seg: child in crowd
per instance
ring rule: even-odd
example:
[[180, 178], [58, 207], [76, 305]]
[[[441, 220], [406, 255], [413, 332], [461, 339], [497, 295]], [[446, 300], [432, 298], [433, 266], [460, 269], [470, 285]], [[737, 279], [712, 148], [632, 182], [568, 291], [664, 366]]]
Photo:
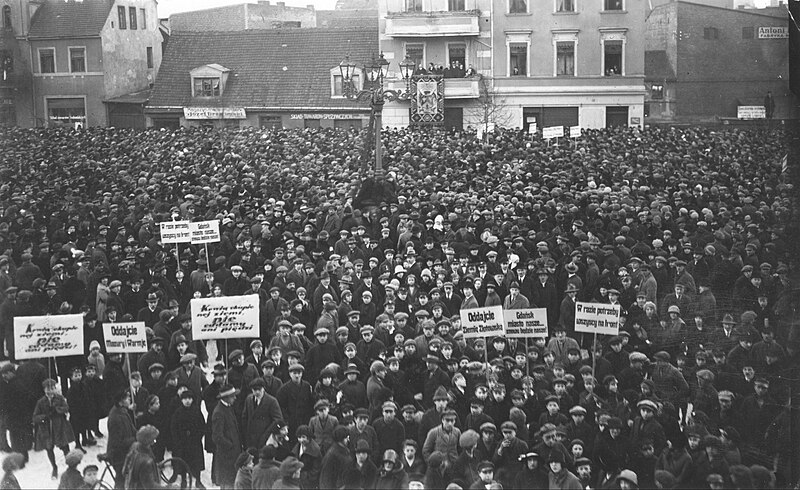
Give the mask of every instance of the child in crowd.
[[66, 398], [57, 392], [57, 382], [52, 379], [46, 379], [42, 384], [45, 395], [37, 403], [33, 415], [35, 438], [35, 444], [34, 449], [38, 451], [45, 450], [52, 468], [52, 478], [55, 479], [59, 476], [55, 458], [54, 448], [58, 447], [66, 456], [69, 452], [69, 444], [75, 440], [71, 426], [67, 419], [69, 408]]

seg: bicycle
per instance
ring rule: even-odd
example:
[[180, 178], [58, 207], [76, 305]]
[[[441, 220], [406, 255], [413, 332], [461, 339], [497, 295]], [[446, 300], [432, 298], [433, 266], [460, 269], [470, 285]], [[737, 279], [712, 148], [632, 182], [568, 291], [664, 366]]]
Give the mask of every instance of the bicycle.
[[[173, 488], [175, 483], [180, 479], [180, 484], [179, 488], [183, 490], [194, 488], [194, 480], [185, 461], [180, 458], [170, 458], [158, 463], [159, 475], [162, 481], [166, 484], [166, 488]], [[105, 466], [98, 480], [92, 487], [93, 490], [114, 490], [116, 482], [116, 473], [106, 453], [102, 453], [97, 456], [98, 461], [105, 464]], [[111, 479], [111, 483], [105, 480], [107, 476]]]
[[[96, 483], [92, 486], [92, 490], [113, 490], [116, 479], [116, 475], [113, 467], [107, 457], [107, 453], [102, 453], [97, 456], [98, 462], [104, 463], [105, 466]], [[112, 481], [112, 485], [105, 481], [106, 475], [109, 475]]]

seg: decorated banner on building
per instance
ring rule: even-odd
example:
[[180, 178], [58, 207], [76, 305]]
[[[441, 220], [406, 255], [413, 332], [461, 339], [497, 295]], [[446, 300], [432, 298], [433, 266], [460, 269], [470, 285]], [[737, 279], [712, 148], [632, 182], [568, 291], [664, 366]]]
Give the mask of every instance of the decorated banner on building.
[[505, 326], [502, 305], [488, 307], [464, 309], [460, 311], [462, 329], [465, 338], [491, 337], [504, 335]]
[[106, 353], [146, 353], [148, 349], [145, 322], [125, 322], [123, 323], [103, 323], [103, 330]]
[[505, 336], [509, 338], [532, 338], [541, 337], [543, 338], [548, 336], [548, 327], [547, 312], [546, 308], [534, 308], [528, 309], [502, 310], [505, 322]]
[[576, 302], [575, 321], [575, 332], [593, 333], [604, 335], [617, 335], [619, 332], [619, 327], [620, 305], [616, 305], [597, 303]]
[[259, 295], [245, 295], [216, 298], [200, 298], [191, 300], [192, 334], [194, 339], [254, 338], [259, 337]]
[[442, 75], [421, 75], [412, 77], [411, 84], [411, 113], [410, 120], [412, 126], [437, 125], [443, 124], [444, 120], [444, 85]]
[[191, 244], [199, 244], [219, 242], [220, 240], [219, 220], [215, 220], [195, 222], [190, 222], [188, 229], [190, 236], [190, 240]]
[[160, 223], [160, 228], [161, 240], [163, 244], [184, 243], [189, 243], [191, 240], [191, 234], [189, 230], [190, 221], [166, 221]]
[[73, 314], [71, 315], [24, 316], [14, 318], [15, 353], [16, 359], [49, 358], [84, 354], [83, 314]]

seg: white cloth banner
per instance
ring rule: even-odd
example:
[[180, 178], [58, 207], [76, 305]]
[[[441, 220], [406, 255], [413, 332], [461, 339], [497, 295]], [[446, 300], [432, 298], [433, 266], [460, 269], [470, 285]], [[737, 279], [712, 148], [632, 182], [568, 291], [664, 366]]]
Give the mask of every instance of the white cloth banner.
[[259, 295], [245, 295], [216, 298], [207, 298], [191, 299], [192, 336], [194, 340], [207, 339], [242, 338], [256, 338], [260, 336], [259, 309]]
[[189, 229], [190, 221], [167, 221], [160, 223], [161, 242], [165, 244], [174, 243], [189, 243], [191, 240], [191, 235]]
[[539, 337], [544, 338], [548, 336], [548, 327], [547, 312], [546, 308], [534, 308], [528, 309], [502, 310], [505, 322], [505, 336], [509, 338], [535, 338]]
[[596, 303], [576, 302], [575, 321], [575, 332], [596, 333], [600, 335], [618, 335], [619, 331], [619, 327], [620, 305], [615, 305], [600, 303]]
[[462, 310], [460, 312], [462, 330], [465, 338], [491, 337], [504, 335], [504, 322], [502, 306], [493, 306], [489, 307], [485, 307]]
[[142, 353], [147, 352], [147, 340], [145, 322], [126, 322], [124, 323], [104, 323], [103, 328], [105, 347], [106, 353]]
[[49, 358], [84, 354], [83, 314], [72, 314], [70, 315], [57, 315], [22, 317], [14, 317], [15, 353], [16, 359]]
[[190, 222], [188, 228], [191, 239], [191, 244], [200, 244], [218, 242], [220, 241], [219, 220], [209, 220], [211, 221]]

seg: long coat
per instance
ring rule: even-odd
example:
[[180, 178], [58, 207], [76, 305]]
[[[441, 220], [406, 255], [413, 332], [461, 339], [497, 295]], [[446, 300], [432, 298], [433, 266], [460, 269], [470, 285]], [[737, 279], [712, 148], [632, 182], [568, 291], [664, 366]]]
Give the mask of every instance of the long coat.
[[283, 420], [283, 415], [277, 399], [269, 394], [265, 393], [261, 400], [257, 405], [253, 394], [248, 395], [245, 401], [242, 416], [242, 432], [244, 436], [246, 447], [251, 447], [260, 448], [264, 446], [268, 437], [267, 430], [272, 423], [276, 420]]
[[242, 446], [237, 421], [232, 407], [221, 402], [216, 405], [212, 418], [212, 438], [215, 445], [215, 451], [213, 461], [213, 468], [216, 478], [216, 483], [221, 486], [225, 485], [230, 486], [234, 484], [236, 476], [235, 462], [242, 450]]
[[351, 453], [347, 447], [340, 443], [334, 443], [323, 458], [321, 468], [319, 484], [320, 488], [333, 489], [342, 487], [344, 474], [352, 463]]
[[135, 440], [136, 434], [136, 429], [133, 422], [133, 417], [129, 410], [115, 405], [108, 414], [108, 434], [107, 451], [109, 459], [113, 462], [122, 463]]
[[299, 384], [291, 381], [285, 384], [279, 389], [277, 399], [283, 414], [285, 414], [290, 434], [294, 434], [297, 428], [303, 424], [307, 424], [313, 414], [313, 407], [314, 403], [313, 394], [313, 389], [309, 383], [301, 380]]
[[72, 384], [67, 393], [67, 401], [70, 408], [70, 422], [74, 432], [79, 433], [91, 428], [94, 412], [94, 406], [90, 395], [88, 386], [81, 382]]
[[178, 457], [184, 460], [194, 474], [198, 474], [205, 469], [205, 463], [202, 439], [205, 433], [205, 421], [202, 414], [199, 409], [195, 406], [186, 407], [182, 405], [175, 412], [172, 417], [170, 429], [172, 434], [173, 442], [173, 456]]
[[66, 414], [70, 411], [66, 398], [56, 393], [51, 400], [44, 396], [37, 402], [33, 416], [33, 421], [35, 428], [35, 445], [34, 449], [38, 451], [55, 447], [66, 446], [75, 440], [71, 425], [66, 418]]

